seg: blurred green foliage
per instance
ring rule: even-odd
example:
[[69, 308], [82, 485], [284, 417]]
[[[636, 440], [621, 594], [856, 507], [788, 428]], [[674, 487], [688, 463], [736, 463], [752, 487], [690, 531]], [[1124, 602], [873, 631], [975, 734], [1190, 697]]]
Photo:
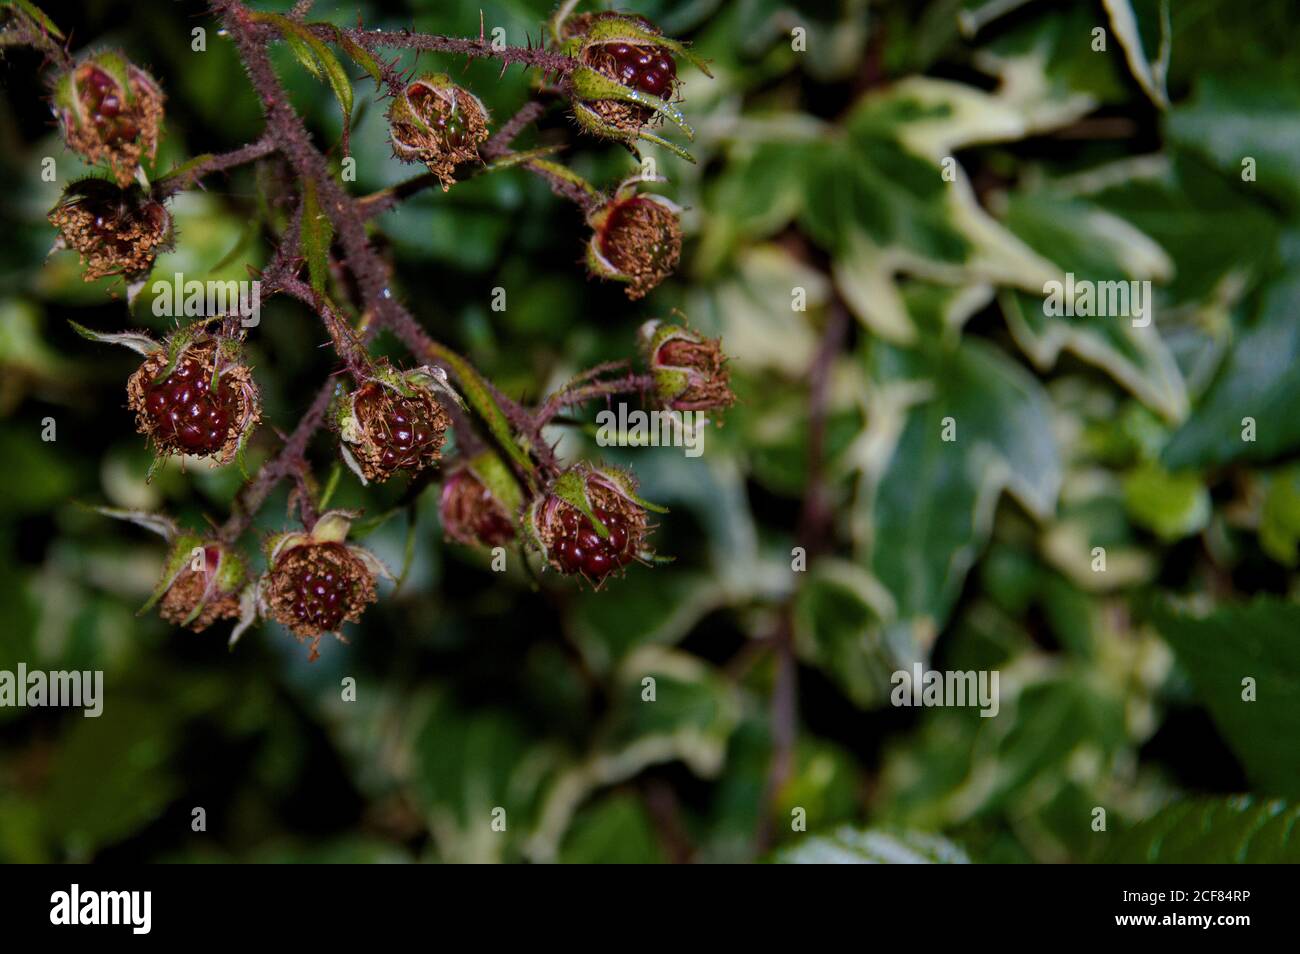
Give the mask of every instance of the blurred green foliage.
[[[488, 569], [485, 556], [442, 541], [434, 487], [364, 541], [392, 566], [415, 541], [407, 579], [314, 664], [286, 633], [268, 623], [228, 654], [221, 631], [193, 635], [132, 614], [155, 584], [163, 545], [72, 502], [166, 510], [197, 527], [223, 519], [241, 479], [235, 470], [166, 471], [146, 485], [148, 454], [122, 404], [131, 356], [78, 339], [67, 319], [104, 330], [166, 323], [81, 280], [73, 255], [45, 256], [54, 236], [43, 215], [81, 168], [51, 130], [33, 52], [6, 50], [0, 133], [5, 253], [0, 264], [0, 668], [103, 669], [105, 714], [0, 707], [0, 859], [11, 861], [889, 861], [1298, 860], [1290, 800], [1300, 796], [1296, 580], [1300, 430], [1300, 66], [1293, 3], [1213, 0], [816, 0], [650, 0], [634, 7], [710, 60], [715, 79], [682, 71], [697, 166], [649, 149], [686, 219], [682, 273], [638, 304], [583, 276], [581, 216], [520, 169], [421, 194], [381, 218], [375, 239], [395, 260], [394, 287], [416, 316], [513, 396], [536, 399], [586, 365], [630, 356], [638, 323], [680, 308], [701, 331], [723, 337], [740, 402], [694, 460], [674, 448], [597, 449], [579, 428], [557, 431], [562, 455], [601, 457], [633, 467], [648, 498], [671, 506], [655, 537], [671, 566], [634, 570], [599, 593]], [[169, 99], [159, 174], [196, 154], [236, 148], [260, 134], [260, 111], [230, 46], [198, 3], [93, 1], [43, 8], [81, 43], [118, 46], [157, 75]], [[239, 279], [270, 253], [254, 229], [267, 185], [245, 169], [174, 200], [179, 239], [157, 273]], [[297, 304], [272, 300], [248, 343], [266, 409], [252, 464], [272, 453], [331, 368], [318, 323]], [[538, 40], [549, 0], [316, 4], [313, 18], [466, 36], [501, 25], [512, 44]], [[791, 552], [808, 479], [809, 367], [836, 308], [856, 319], [830, 371], [824, 473], [835, 518], [824, 552], [793, 573]], [[914, 665], [1000, 672], [1001, 712], [890, 706], [891, 674]], [[1052, 316], [1042, 307], [1046, 282], [1151, 281], [1155, 322]], [[391, 155], [373, 82], [354, 76], [356, 195], [410, 176]], [[778, 663], [770, 640], [787, 618], [798, 662], [797, 735], [782, 784], [769, 791]], [[610, 184], [636, 169], [626, 151], [581, 138], [558, 106], [519, 145], [574, 141], [563, 158], [595, 183]], [[450, 69], [503, 120], [531, 93], [524, 72], [425, 54], [420, 68]], [[337, 143], [341, 117], [330, 89], [278, 47], [275, 64], [321, 143]], [[387, 513], [402, 488], [362, 488], [345, 475], [333, 505]], [[284, 527], [284, 489], [259, 516], [260, 533]], [[322, 478], [334, 455], [324, 436], [311, 449]], [[58, 182], [41, 179], [44, 156], [57, 158]], [[506, 311], [489, 309], [493, 287], [507, 289]], [[191, 50], [193, 28], [207, 28], [206, 52]]]

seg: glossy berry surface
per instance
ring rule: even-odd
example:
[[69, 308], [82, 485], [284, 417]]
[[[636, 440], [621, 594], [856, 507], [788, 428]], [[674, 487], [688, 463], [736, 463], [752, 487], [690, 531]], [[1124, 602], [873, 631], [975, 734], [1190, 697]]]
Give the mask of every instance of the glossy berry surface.
[[625, 518], [617, 513], [610, 513], [599, 507], [593, 507], [593, 513], [608, 530], [608, 536], [600, 537], [589, 519], [575, 509], [566, 505], [561, 510], [559, 518], [560, 531], [551, 543], [551, 555], [565, 574], [581, 573], [597, 581], [632, 561], [631, 535]]
[[654, 46], [641, 46], [621, 42], [606, 45], [602, 47], [602, 71], [625, 86], [665, 99], [671, 92], [676, 75], [676, 64], [669, 52]]
[[433, 425], [428, 408], [420, 401], [403, 397], [385, 389], [377, 384], [371, 383], [366, 385], [357, 400], [357, 413], [370, 438], [379, 446], [382, 466], [387, 470], [419, 467], [427, 453], [438, 448], [440, 435]]
[[139, 136], [140, 129], [129, 115], [123, 114], [127, 104], [122, 101], [124, 92], [116, 79], [99, 67], [90, 64], [85, 70], [78, 81], [78, 92], [82, 103], [102, 142], [109, 145], [132, 140]]
[[214, 390], [209, 364], [194, 357], [183, 357], [167, 378], [150, 386], [145, 395], [145, 413], [150, 420], [152, 434], [161, 445], [197, 455], [214, 454], [221, 450], [226, 442], [230, 425], [238, 416], [238, 399], [229, 378], [220, 378]]
[[291, 581], [293, 598], [291, 608], [294, 619], [305, 628], [325, 632], [332, 632], [338, 629], [347, 614], [353, 587], [350, 560], [340, 544], [322, 544], [315, 547], [312, 560], [296, 568], [296, 576]]

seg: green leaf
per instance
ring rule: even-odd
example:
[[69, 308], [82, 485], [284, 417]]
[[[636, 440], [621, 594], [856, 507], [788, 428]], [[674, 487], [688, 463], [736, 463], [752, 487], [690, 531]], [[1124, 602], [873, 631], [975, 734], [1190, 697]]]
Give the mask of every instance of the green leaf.
[[329, 251], [333, 236], [333, 224], [329, 218], [319, 207], [315, 182], [309, 179], [303, 179], [302, 186], [301, 241], [307, 260], [311, 285], [318, 295], [324, 295], [329, 279]]
[[1260, 512], [1259, 529], [1259, 541], [1262, 549], [1277, 561], [1289, 567], [1294, 567], [1297, 562], [1297, 549], [1300, 545], [1300, 466], [1294, 465], [1266, 475], [1266, 487]]
[[961, 848], [939, 836], [923, 832], [858, 829], [845, 826], [828, 835], [807, 835], [798, 839], [797, 843], [776, 852], [772, 859], [776, 864], [968, 864], [969, 859]]
[[64, 35], [47, 15], [36, 5], [28, 0], [5, 0], [3, 5], [7, 6], [11, 5], [16, 7], [34, 21], [45, 32], [58, 39], [64, 39]]
[[1127, 475], [1124, 480], [1124, 492], [1127, 511], [1136, 523], [1154, 532], [1164, 541], [1171, 542], [1199, 532], [1208, 524], [1211, 512], [1210, 494], [1200, 476], [1194, 472], [1170, 473], [1154, 464], [1147, 464]]
[[1118, 216], [1089, 201], [1046, 190], [1011, 194], [1004, 222], [1025, 243], [1074, 278], [1060, 287], [1078, 289], [1080, 281], [1092, 283], [1100, 299], [1093, 307], [1116, 305], [1126, 314], [1088, 315], [1048, 314], [1046, 300], [1010, 290], [1001, 293], [1002, 309], [1013, 337], [1040, 370], [1051, 370], [1063, 349], [1103, 369], [1166, 419], [1178, 421], [1186, 414], [1188, 402], [1182, 374], [1160, 335], [1154, 283], [1164, 282], [1174, 273], [1169, 256], [1151, 239]]
[[482, 862], [507, 860], [518, 850], [518, 840], [528, 830], [542, 782], [554, 766], [554, 756], [536, 744], [523, 724], [501, 709], [463, 710], [442, 699], [434, 704], [415, 743], [415, 788], [443, 861], [456, 862]]
[[438, 344], [431, 356], [446, 363], [456, 377], [462, 394], [479, 415], [499, 445], [526, 474], [534, 471], [534, 464], [526, 452], [518, 443], [508, 420], [498, 404], [488, 383], [464, 357]]
[[989, 534], [995, 506], [1003, 490], [1009, 490], [1035, 517], [1048, 518], [1054, 509], [1063, 474], [1046, 394], [1035, 380], [994, 346], [966, 339], [957, 348], [916, 352], [879, 345], [869, 353], [869, 372], [874, 384], [872, 425], [882, 436], [897, 433], [894, 443], [864, 441], [856, 464], [864, 475], [860, 500], [860, 560], [894, 597], [899, 618], [923, 620], [927, 626], [942, 626], [969, 570]]
[[1225, 606], [1206, 615], [1165, 607], [1157, 609], [1154, 622], [1190, 675], [1200, 699], [1256, 786], [1267, 794], [1300, 794], [1300, 761], [1295, 758], [1294, 741], [1300, 734], [1300, 606], [1265, 596], [1249, 604]]
[[380, 89], [383, 85], [383, 76], [377, 60], [371, 53], [359, 45], [336, 27], [331, 24], [316, 23], [311, 26], [328, 28], [334, 36], [334, 40], [355, 63], [363, 68], [372, 78]]
[[[1168, 157], [1141, 157], [1091, 169], [1072, 177], [1068, 184], [1075, 193], [1129, 221], [1158, 244], [1172, 259], [1174, 269], [1168, 285], [1160, 290], [1170, 306], [1218, 299], [1256, 277], [1272, 261], [1280, 225], [1260, 194], [1251, 195], [1214, 171], [1201, 159], [1179, 149]], [[1066, 185], [1058, 179], [1058, 190]], [[1165, 327], [1160, 314], [1156, 319]]]
[[341, 107], [345, 134], [350, 124], [353, 106], [353, 93], [350, 79], [335, 55], [307, 26], [278, 14], [262, 13], [253, 15], [255, 20], [272, 24], [277, 28], [301, 63], [318, 79], [323, 73]]
[[1105, 836], [1109, 843], [1102, 860], [1119, 864], [1200, 864], [1279, 863], [1294, 864], [1300, 862], [1300, 837], [1293, 837], [1293, 831], [1300, 820], [1300, 807], [1281, 800], [1264, 800], [1247, 795], [1224, 798], [1205, 798], [1176, 802], [1136, 825]]
[[[58, 836], [74, 859], [80, 860], [152, 823], [181, 790], [181, 782], [172, 769], [172, 758], [178, 742], [179, 714], [157, 703], [118, 694], [107, 700], [100, 718], [84, 718], [78, 714], [54, 754], [49, 785], [43, 797], [43, 814], [50, 831]], [[86, 798], [88, 786], [94, 789], [94, 798]]]
[[[1005, 20], [976, 53], [976, 65], [1000, 78], [1006, 95], [1027, 110], [1082, 108], [1086, 111], [1099, 105], [1123, 102], [1130, 97], [1130, 83], [1120, 49], [1101, 54], [1092, 49], [1092, 31], [1097, 25], [1097, 15], [1092, 5], [1084, 3], [1036, 4], [1035, 15]], [[957, 14], [960, 20], [970, 16], [986, 20], [990, 15], [1000, 17], [1018, 4], [1007, 0], [980, 3], [983, 11]]]
[[652, 765], [681, 760], [697, 775], [711, 778], [721, 772], [728, 739], [740, 720], [740, 702], [733, 684], [698, 659], [685, 653], [648, 645], [624, 659], [613, 676], [611, 710], [597, 731], [597, 741], [585, 758], [557, 776], [549, 787], [536, 830], [529, 841], [528, 854], [536, 861], [554, 860], [563, 836], [581, 803], [595, 790], [627, 780]]
[[893, 600], [867, 571], [853, 564], [819, 561], [812, 569], [797, 594], [794, 606], [794, 628], [797, 650], [801, 659], [818, 666], [840, 685], [855, 703], [864, 708], [880, 704], [888, 697], [892, 673], [912, 660], [898, 658], [882, 635], [880, 621], [891, 616]]
[[[1165, 130], [1171, 141], [1210, 160], [1220, 171], [1247, 192], [1257, 189], [1287, 204], [1292, 211], [1300, 210], [1300, 98], [1300, 90], [1267, 76], [1232, 76], [1200, 76], [1192, 98], [1169, 112]], [[1245, 178], [1248, 170], [1254, 173], [1252, 179]]]
[[1300, 446], [1300, 377], [1294, 373], [1300, 358], [1300, 324], [1295, 320], [1300, 311], [1300, 270], [1294, 270], [1266, 288], [1253, 321], [1241, 333], [1208, 391], [1200, 398], [1191, 416], [1172, 436], [1162, 455], [1162, 464], [1171, 469], [1220, 465], [1239, 460], [1268, 460]]
[[638, 798], [630, 794], [616, 794], [577, 814], [560, 852], [559, 862], [569, 864], [657, 864], [665, 861], [650, 817]]

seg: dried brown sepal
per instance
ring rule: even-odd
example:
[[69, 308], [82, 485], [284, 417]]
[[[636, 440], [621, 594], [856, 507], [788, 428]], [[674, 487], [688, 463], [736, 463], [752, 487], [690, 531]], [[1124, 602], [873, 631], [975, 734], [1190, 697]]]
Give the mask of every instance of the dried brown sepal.
[[439, 179], [445, 192], [454, 183], [456, 166], [479, 160], [478, 146], [488, 138], [487, 112], [480, 100], [442, 74], [421, 77], [411, 82], [390, 106], [388, 117], [394, 154], [404, 162], [421, 162]]
[[[187, 627], [195, 632], [201, 632], [220, 619], [237, 619], [240, 615], [239, 592], [211, 594], [205, 574], [187, 568], [172, 584], [163, 596], [159, 606], [159, 615], [165, 621], [174, 625]], [[194, 616], [194, 611], [206, 597], [198, 614]]]
[[316, 646], [322, 634], [337, 633], [343, 623], [359, 621], [366, 607], [377, 600], [376, 580], [372, 572], [345, 544], [337, 542], [308, 542], [284, 550], [265, 577], [263, 598], [269, 615], [287, 628], [299, 641], [312, 640], [312, 659], [318, 656]]
[[675, 271], [681, 255], [682, 234], [677, 206], [659, 196], [633, 194], [625, 197], [621, 194], [595, 211], [591, 218], [593, 233], [588, 252], [588, 264], [592, 272], [602, 277], [625, 282], [627, 298], [639, 300]]
[[130, 279], [147, 275], [159, 253], [170, 245], [172, 234], [172, 220], [164, 205], [148, 196], [138, 187], [121, 188], [105, 180], [90, 178], [71, 184], [57, 205], [48, 213], [48, 220], [59, 232], [59, 241], [54, 248], [71, 248], [78, 253], [85, 268], [84, 281], [91, 282], [104, 277], [120, 275]]

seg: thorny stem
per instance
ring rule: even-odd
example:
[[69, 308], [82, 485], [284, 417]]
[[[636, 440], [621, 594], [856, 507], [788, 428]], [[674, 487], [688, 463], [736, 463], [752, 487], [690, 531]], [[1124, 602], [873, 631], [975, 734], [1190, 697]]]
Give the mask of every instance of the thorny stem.
[[23, 12], [15, 8], [11, 8], [11, 20], [0, 33], [0, 51], [9, 46], [27, 46], [42, 52], [62, 69], [66, 69], [73, 65], [73, 59], [67, 49], [39, 25], [35, 23]]
[[250, 525], [253, 518], [280, 481], [290, 474], [304, 456], [309, 441], [323, 422], [336, 387], [332, 376], [322, 387], [278, 454], [263, 465], [255, 477], [241, 489], [235, 500], [231, 514], [219, 532], [219, 538], [226, 543], [234, 543]]
[[539, 431], [564, 409], [601, 397], [609, 397], [616, 394], [635, 393], [645, 393], [653, 388], [654, 380], [652, 375], [630, 372], [619, 378], [594, 382], [560, 390], [554, 393], [538, 410], [534, 417], [534, 424]]
[[539, 119], [544, 114], [546, 107], [535, 99], [525, 104], [490, 137], [480, 147], [479, 152], [486, 159], [497, 158], [508, 154], [512, 143], [522, 132], [528, 126]]
[[273, 153], [276, 149], [276, 142], [267, 135], [254, 142], [231, 152], [210, 156], [188, 167], [169, 174], [156, 181], [153, 188], [156, 197], [162, 199], [180, 192], [195, 185], [200, 180], [210, 174], [242, 166]]
[[[432, 183], [433, 176], [421, 176], [359, 200], [349, 195], [331, 173], [325, 156], [317, 149], [273, 68], [265, 47], [281, 37], [238, 0], [210, 0], [210, 6], [232, 39], [266, 116], [266, 132], [257, 141], [227, 153], [206, 157], [159, 180], [153, 187], [158, 198], [167, 198], [199, 183], [204, 177], [251, 163], [274, 153], [281, 154], [299, 178], [312, 183], [344, 253], [342, 259], [358, 286], [364, 333], [359, 343], [342, 341], [352, 329], [297, 276], [301, 266], [299, 213], [295, 212], [262, 276], [264, 294], [287, 293], [321, 313], [339, 354], [353, 371], [369, 359], [365, 348], [380, 330], [391, 330], [417, 358], [441, 366], [457, 377], [458, 356], [430, 336], [390, 291], [387, 265], [369, 241], [365, 223], [377, 214]], [[324, 42], [337, 42], [340, 35], [370, 51], [389, 49], [439, 52], [498, 60], [504, 69], [515, 64], [541, 69], [556, 80], [553, 90], [562, 91], [574, 64], [569, 57], [540, 46], [496, 47], [484, 37], [464, 39], [402, 31], [344, 29], [328, 24], [307, 25]], [[292, 476], [305, 488], [305, 448], [323, 421], [336, 386], [332, 376], [324, 385], [281, 449], [239, 492], [219, 536], [229, 543], [239, 538], [279, 481]], [[621, 392], [646, 391], [650, 376], [629, 374], [622, 378], [586, 384], [553, 396], [534, 414], [487, 382], [475, 382], [486, 386], [512, 427], [530, 446], [543, 471], [558, 472], [558, 461], [540, 431], [565, 407]], [[539, 158], [519, 163], [547, 180], [553, 191], [588, 209], [602, 198], [600, 191], [562, 165]], [[486, 142], [480, 152], [486, 160], [509, 159], [511, 142], [546, 110], [541, 102], [527, 103]], [[69, 53], [44, 31], [20, 18], [6, 33], [3, 44], [33, 46], [66, 68], [73, 61]], [[401, 91], [403, 78], [395, 63], [379, 60], [381, 74], [392, 92]], [[288, 16], [299, 22], [310, 13], [311, 0], [297, 0]], [[465, 418], [458, 408], [450, 408], [454, 426], [464, 431]], [[308, 499], [303, 518], [315, 518]], [[476, 436], [466, 430], [465, 437], [472, 443]]]
[[[575, 64], [568, 56], [540, 47], [495, 46], [483, 35], [473, 39], [416, 33], [408, 29], [399, 31], [344, 29], [340, 32], [354, 42], [370, 51], [381, 49], [402, 49], [460, 54], [474, 58], [493, 59], [502, 63], [504, 68], [516, 64], [539, 68], [547, 72], [563, 76], [571, 72]], [[317, 25], [309, 27], [319, 38], [327, 41], [333, 38], [334, 28], [326, 25]]]

